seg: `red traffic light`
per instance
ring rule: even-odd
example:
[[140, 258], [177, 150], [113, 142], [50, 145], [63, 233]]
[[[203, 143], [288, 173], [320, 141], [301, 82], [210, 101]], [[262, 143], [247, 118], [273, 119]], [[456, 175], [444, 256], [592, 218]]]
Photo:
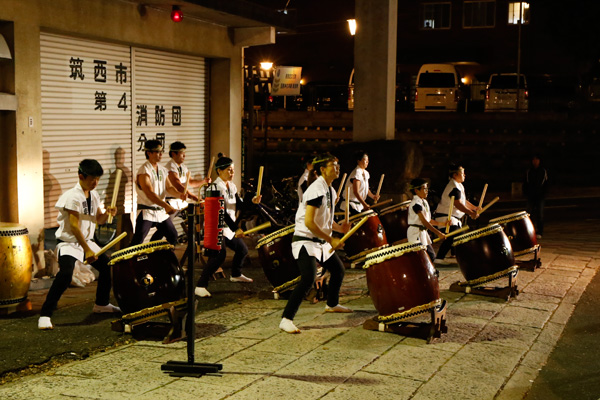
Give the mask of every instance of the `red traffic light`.
[[172, 21], [176, 22], [180, 22], [183, 18], [183, 14], [181, 10], [178, 6], [173, 6], [172, 8], [171, 17]]

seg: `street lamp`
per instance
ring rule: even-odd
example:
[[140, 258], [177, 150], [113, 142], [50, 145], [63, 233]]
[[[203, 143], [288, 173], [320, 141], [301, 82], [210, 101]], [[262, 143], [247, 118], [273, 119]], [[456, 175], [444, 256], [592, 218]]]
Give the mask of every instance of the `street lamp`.
[[[264, 124], [264, 138], [263, 159], [264, 157], [263, 163], [267, 163], [266, 157], [267, 151], [268, 129], [269, 98], [270, 94], [269, 91], [269, 87], [268, 83], [269, 77], [267, 73], [264, 79], [265, 81], [263, 88], [265, 96], [265, 102], [264, 117], [265, 115]], [[270, 71], [273, 67], [273, 63], [268, 61], [260, 62], [260, 68], [266, 72]]]
[[353, 37], [355, 35], [357, 27], [356, 20], [354, 19], [349, 19], [347, 20], [350, 33]]

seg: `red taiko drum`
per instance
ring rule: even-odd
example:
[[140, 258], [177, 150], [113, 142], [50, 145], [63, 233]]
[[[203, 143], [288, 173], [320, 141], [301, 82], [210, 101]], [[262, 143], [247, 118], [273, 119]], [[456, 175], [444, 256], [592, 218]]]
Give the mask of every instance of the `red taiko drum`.
[[14, 223], [0, 223], [0, 307], [8, 307], [22, 302], [26, 300], [31, 281], [32, 271], [32, 251], [27, 228], [22, 225]]
[[179, 300], [185, 298], [185, 286], [184, 275], [176, 256], [173, 251], [173, 246], [166, 241], [160, 240], [133, 246], [114, 253], [111, 258], [109, 264], [113, 266], [113, 292], [122, 311], [127, 314]]
[[372, 210], [369, 210], [350, 217], [349, 221], [351, 225], [355, 225], [364, 217], [368, 217], [368, 220], [352, 235], [345, 241], [344, 250], [348, 260], [353, 260], [359, 258], [368, 253], [388, 246], [388, 242], [385, 231], [376, 212]]
[[490, 224], [498, 224], [502, 226], [505, 233], [508, 237], [513, 249], [513, 253], [515, 257], [534, 252], [539, 248], [537, 241], [535, 229], [531, 221], [527, 212], [523, 211], [490, 220]]
[[293, 256], [291, 247], [295, 224], [282, 229], [265, 236], [258, 241], [256, 247], [262, 267], [266, 277], [271, 284], [278, 291], [290, 289], [294, 286], [290, 283], [301, 275], [296, 261]]
[[407, 201], [382, 209], [379, 213], [379, 218], [386, 233], [387, 239], [390, 243], [395, 243], [407, 239], [408, 219], [408, 207], [412, 201]]
[[477, 230], [455, 237], [453, 244], [458, 264], [463, 275], [467, 281], [472, 281], [480, 278], [492, 276], [503, 272], [515, 266], [515, 261], [510, 242], [507, 236], [500, 225], [494, 224]]
[[389, 247], [375, 252], [369, 253], [363, 267], [366, 271], [366, 276], [369, 292], [375, 307], [379, 314], [379, 322], [390, 323], [412, 317], [429, 310], [441, 303], [438, 279], [433, 265], [426, 252], [426, 247], [418, 243], [407, 243]]

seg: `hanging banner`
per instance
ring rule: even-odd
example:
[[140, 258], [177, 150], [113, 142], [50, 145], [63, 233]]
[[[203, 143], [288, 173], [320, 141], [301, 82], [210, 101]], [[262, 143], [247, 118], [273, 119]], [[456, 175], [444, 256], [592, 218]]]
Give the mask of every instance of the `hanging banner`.
[[290, 96], [300, 95], [300, 84], [302, 67], [295, 67], [281, 66], [276, 68], [274, 75], [271, 96], [285, 96], [292, 95]]

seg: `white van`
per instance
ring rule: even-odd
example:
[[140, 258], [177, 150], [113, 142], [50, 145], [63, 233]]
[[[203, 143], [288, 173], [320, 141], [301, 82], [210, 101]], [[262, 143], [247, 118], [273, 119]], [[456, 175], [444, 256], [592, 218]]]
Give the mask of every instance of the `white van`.
[[528, 112], [528, 93], [526, 77], [521, 74], [520, 85], [517, 85], [517, 73], [504, 73], [502, 74], [492, 74], [487, 85], [485, 95], [485, 112], [517, 111], [517, 93], [519, 93], [519, 111]]
[[415, 111], [440, 111], [457, 112], [462, 99], [461, 88], [461, 78], [455, 66], [451, 64], [424, 64], [420, 69], [417, 77], [414, 104]]

